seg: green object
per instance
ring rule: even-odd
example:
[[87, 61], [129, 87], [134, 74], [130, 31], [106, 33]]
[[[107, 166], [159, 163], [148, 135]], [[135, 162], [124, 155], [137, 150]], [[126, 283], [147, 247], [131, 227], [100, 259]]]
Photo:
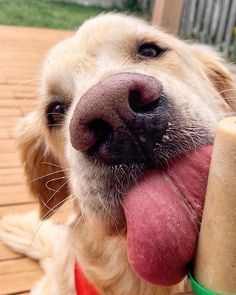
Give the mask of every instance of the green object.
[[88, 6], [79, 5], [74, 3], [70, 3], [65, 1], [47, 0], [0, 0], [0, 24], [9, 25], [25, 26], [36, 27], [42, 27], [62, 29], [71, 30], [77, 30], [80, 25], [87, 19], [95, 16], [104, 12], [110, 11], [110, 9], [104, 9], [100, 7]]
[[210, 291], [202, 286], [197, 282], [189, 270], [188, 272], [188, 276], [190, 283], [191, 286], [193, 290], [196, 295], [217, 295], [217, 294], [211, 291]]
[[[114, 10], [114, 9], [104, 8], [93, 6], [85, 6], [73, 3], [67, 2], [64, 0], [0, 0], [0, 25], [13, 25], [18, 26], [41, 27], [54, 28], [58, 29], [73, 30], [77, 30], [82, 23], [86, 20], [90, 18], [100, 14], [104, 12], [119, 11], [119, 9]], [[135, 11], [134, 14], [150, 21], [152, 15], [148, 12]]]

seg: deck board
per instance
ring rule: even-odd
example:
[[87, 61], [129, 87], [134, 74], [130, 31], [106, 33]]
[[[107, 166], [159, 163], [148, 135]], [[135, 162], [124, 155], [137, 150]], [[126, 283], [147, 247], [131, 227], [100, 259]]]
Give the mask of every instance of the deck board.
[[[66, 38], [72, 34], [68, 31], [34, 28], [29, 28], [9, 26], [0, 26], [0, 132], [0, 217], [7, 214], [28, 212], [39, 207], [28, 191], [25, 184], [25, 180], [19, 158], [14, 139], [14, 127], [18, 119], [25, 115], [34, 109], [38, 92], [39, 79], [39, 75], [43, 61], [48, 51], [55, 43]], [[42, 274], [42, 272], [37, 262], [32, 260], [12, 251], [0, 242], [0, 295], [13, 294], [29, 294], [29, 290]]]

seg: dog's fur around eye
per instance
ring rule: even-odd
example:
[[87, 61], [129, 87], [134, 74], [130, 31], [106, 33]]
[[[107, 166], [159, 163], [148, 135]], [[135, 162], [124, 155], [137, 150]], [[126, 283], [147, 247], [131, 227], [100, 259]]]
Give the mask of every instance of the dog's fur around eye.
[[[69, 124], [75, 108], [82, 95], [95, 84], [114, 74], [128, 72], [150, 75], [160, 79], [165, 88], [173, 106], [173, 131], [165, 140], [179, 141], [178, 151], [184, 152], [189, 141], [193, 140], [195, 145], [212, 142], [217, 122], [227, 114], [235, 110], [236, 104], [233, 99], [236, 94], [233, 78], [218, 55], [212, 50], [202, 45], [188, 44], [155, 28], [136, 18], [115, 14], [101, 15], [86, 22], [73, 37], [62, 42], [51, 50], [45, 63], [42, 77], [41, 94], [38, 107], [34, 112], [23, 119], [17, 131], [18, 142], [27, 179], [31, 191], [38, 199], [41, 205], [40, 216], [44, 219], [50, 217], [70, 195], [74, 198], [74, 212], [66, 226], [56, 226], [47, 221], [45, 227], [40, 230], [36, 237], [35, 246], [37, 250], [29, 252], [29, 244], [17, 245], [17, 238], [13, 244], [6, 234], [9, 229], [14, 236], [14, 228], [20, 228], [23, 236], [27, 230], [29, 235], [33, 233], [33, 225], [37, 218], [32, 214], [22, 217], [7, 217], [1, 220], [0, 232], [2, 240], [17, 250], [40, 260], [45, 271], [45, 276], [33, 290], [31, 294], [74, 294], [73, 269], [75, 256], [86, 276], [102, 294], [129, 295], [153, 294], [162, 295], [185, 290], [184, 282], [174, 287], [165, 288], [153, 286], [139, 279], [130, 268], [126, 252], [126, 239], [124, 231], [123, 208], [119, 201], [129, 186], [142, 172], [143, 167], [129, 166], [106, 167], [90, 161], [81, 153], [75, 155], [69, 140]], [[63, 114], [58, 117], [49, 117], [55, 110], [55, 102], [63, 103]], [[166, 143], [166, 148], [159, 151], [164, 161], [168, 161], [172, 154]], [[189, 138], [182, 137], [191, 124], [194, 129]], [[146, 44], [152, 49], [144, 50]], [[32, 229], [26, 227], [30, 222]], [[39, 240], [44, 240], [44, 246]]]

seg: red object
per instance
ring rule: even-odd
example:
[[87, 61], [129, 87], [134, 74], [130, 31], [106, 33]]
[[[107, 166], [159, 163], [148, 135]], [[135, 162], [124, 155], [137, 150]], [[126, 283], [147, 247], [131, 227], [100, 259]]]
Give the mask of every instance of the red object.
[[92, 284], [88, 281], [81, 269], [77, 262], [78, 261], [75, 261], [74, 268], [74, 275], [76, 294], [79, 295], [99, 295], [99, 294]]

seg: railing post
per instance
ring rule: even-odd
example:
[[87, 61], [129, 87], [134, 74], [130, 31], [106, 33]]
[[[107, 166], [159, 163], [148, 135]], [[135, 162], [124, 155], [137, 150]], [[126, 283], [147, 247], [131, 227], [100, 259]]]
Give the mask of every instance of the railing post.
[[178, 32], [181, 20], [182, 11], [184, 3], [184, 0], [156, 0], [154, 4], [153, 11], [152, 20], [152, 24], [163, 27], [165, 29], [170, 33], [175, 34], [179, 33]]

